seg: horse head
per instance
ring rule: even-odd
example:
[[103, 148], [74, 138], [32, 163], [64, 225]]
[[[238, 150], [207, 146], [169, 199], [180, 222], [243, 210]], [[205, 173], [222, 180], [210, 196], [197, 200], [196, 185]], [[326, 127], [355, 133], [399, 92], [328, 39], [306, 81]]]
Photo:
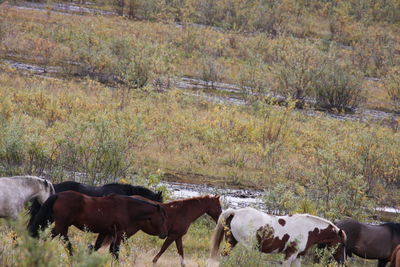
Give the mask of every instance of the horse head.
[[157, 204], [152, 204], [156, 209], [156, 211], [147, 213], [142, 220], [143, 222], [141, 230], [146, 233], [152, 235], [158, 235], [158, 237], [162, 239], [166, 238], [168, 234], [167, 215], [165, 209], [161, 206]]
[[338, 241], [336, 242], [336, 246], [338, 243], [338, 246], [333, 255], [333, 256], [337, 262], [341, 264], [345, 262], [347, 258], [346, 257], [346, 246], [347, 236], [345, 232], [341, 229], [339, 229], [338, 233], [337, 231]]
[[44, 203], [51, 195], [55, 194], [55, 190], [53, 184], [50, 182], [44, 179], [40, 179], [41, 187], [40, 191], [38, 194], [38, 200], [40, 203]]
[[213, 196], [209, 197], [210, 201], [210, 203], [208, 206], [207, 212], [206, 213], [213, 218], [213, 219], [217, 224], [219, 216], [222, 212], [222, 210], [220, 202], [220, 197], [218, 194], [217, 196]]

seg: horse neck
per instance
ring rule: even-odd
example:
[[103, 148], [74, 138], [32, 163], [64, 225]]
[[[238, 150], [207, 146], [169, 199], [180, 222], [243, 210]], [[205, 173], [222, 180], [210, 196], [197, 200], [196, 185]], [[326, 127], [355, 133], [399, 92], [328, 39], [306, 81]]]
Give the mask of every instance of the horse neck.
[[192, 222], [198, 218], [202, 215], [207, 212], [208, 208], [208, 202], [207, 204], [208, 199], [204, 198], [190, 198], [192, 199], [179, 200], [167, 203], [165, 205], [167, 208], [167, 213], [169, 208], [178, 207], [180, 216], [181, 215], [186, 215], [186, 219]]
[[27, 201], [33, 198], [38, 196], [41, 190], [41, 186], [42, 187], [39, 180], [22, 179], [22, 183], [24, 183], [28, 186], [24, 186], [25, 194], [24, 198], [25, 197], [24, 201]]

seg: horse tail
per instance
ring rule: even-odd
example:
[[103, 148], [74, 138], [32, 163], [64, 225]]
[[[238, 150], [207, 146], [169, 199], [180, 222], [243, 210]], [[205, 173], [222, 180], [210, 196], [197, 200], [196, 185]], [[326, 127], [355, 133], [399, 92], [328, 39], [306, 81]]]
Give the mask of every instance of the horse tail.
[[235, 210], [230, 208], [223, 212], [220, 216], [212, 238], [210, 256], [211, 260], [216, 260], [218, 256], [219, 247], [224, 235], [224, 228], [227, 217], [234, 216], [235, 212]]
[[40, 209], [35, 216], [31, 225], [29, 225], [29, 230], [30, 234], [34, 237], [38, 237], [39, 228], [40, 229], [44, 229], [47, 225], [53, 221], [53, 208], [54, 204], [58, 197], [57, 193], [56, 195], [51, 195], [43, 204]]

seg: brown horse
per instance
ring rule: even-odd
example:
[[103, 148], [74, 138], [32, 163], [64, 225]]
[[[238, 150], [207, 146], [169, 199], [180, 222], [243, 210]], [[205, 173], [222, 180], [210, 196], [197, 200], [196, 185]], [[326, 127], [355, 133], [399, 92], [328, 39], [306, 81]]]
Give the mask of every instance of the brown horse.
[[392, 254], [390, 262], [391, 262], [391, 263], [390, 267], [400, 267], [400, 245], [398, 245], [394, 250]]
[[[187, 232], [192, 222], [204, 214], [208, 214], [216, 223], [222, 211], [219, 199], [219, 196], [214, 197], [208, 196], [202, 196], [182, 200], [178, 200], [163, 204], [157, 203], [165, 209], [167, 216], [168, 236], [157, 255], [153, 258], [153, 264], [155, 264], [168, 247], [175, 241], [178, 252], [181, 258], [181, 266], [185, 266], [183, 249], [182, 238]], [[111, 241], [109, 237], [101, 233], [96, 240], [95, 250], [99, 249], [103, 244], [105, 245]], [[132, 196], [133, 199], [147, 200], [140, 196]]]
[[67, 235], [69, 226], [73, 225], [82, 231], [87, 230], [91, 232], [98, 233], [102, 236], [110, 236], [112, 243], [110, 247], [110, 251], [117, 259], [121, 241], [123, 237], [128, 238], [140, 230], [151, 235], [157, 235], [161, 238], [165, 238], [168, 232], [167, 227], [167, 221], [165, 209], [156, 202], [151, 202], [144, 198], [134, 198], [127, 196], [115, 195], [111, 195], [104, 197], [92, 197], [73, 191], [66, 191], [51, 196], [42, 206], [35, 218], [30, 230], [36, 236], [40, 225], [44, 225], [50, 218], [54, 218], [55, 226], [52, 232], [53, 237], [60, 235], [66, 240], [69, 251], [73, 252]]

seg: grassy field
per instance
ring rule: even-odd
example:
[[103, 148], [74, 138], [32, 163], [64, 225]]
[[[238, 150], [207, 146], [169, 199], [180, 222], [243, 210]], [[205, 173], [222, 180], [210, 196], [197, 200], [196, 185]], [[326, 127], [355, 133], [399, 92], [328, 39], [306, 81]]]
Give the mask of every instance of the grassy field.
[[[152, 259], [158, 252], [161, 247], [163, 240], [145, 234], [141, 232], [132, 237], [121, 246], [120, 261], [115, 261], [108, 252], [108, 248], [102, 248], [99, 252], [89, 253], [87, 245], [94, 242], [96, 235], [82, 232], [71, 226], [69, 234], [73, 246], [74, 256], [69, 256], [64, 244], [60, 239], [50, 240], [48, 230], [43, 235], [40, 241], [30, 238], [26, 232], [22, 223], [25, 219], [21, 217], [20, 222], [9, 225], [5, 220], [0, 220], [1, 239], [0, 244], [0, 265], [5, 266], [19, 266], [23, 267], [34, 266], [131, 266], [139, 267], [146, 266], [153, 266]], [[209, 217], [202, 217], [193, 224], [183, 240], [186, 266], [191, 267], [206, 266], [208, 257], [210, 240], [215, 223]], [[278, 262], [283, 260], [283, 256], [278, 254], [265, 255], [239, 246], [231, 251], [231, 257], [222, 259], [221, 265], [226, 267], [233, 266], [281, 266]], [[173, 243], [159, 260], [157, 266], [163, 267], [178, 266], [181, 261]], [[376, 262], [355, 257], [349, 262], [349, 266], [362, 267], [376, 266]], [[313, 262], [313, 254], [311, 250], [302, 262], [304, 266], [324, 267], [328, 265], [324, 263], [318, 264]], [[330, 267], [337, 266], [331, 262]]]
[[[97, 1], [86, 5], [120, 12], [121, 16], [73, 15], [40, 10], [18, 9], [8, 3], [0, 4], [0, 176], [27, 174], [45, 176], [56, 182], [74, 178], [91, 184], [122, 181], [158, 188], [159, 180], [165, 180], [265, 190], [264, 202], [268, 210], [279, 210], [283, 213], [305, 212], [333, 219], [348, 217], [369, 221], [398, 219], [375, 212], [375, 207], [400, 207], [400, 138], [398, 113], [400, 109], [400, 45], [398, 2], [394, 1], [296, 1], [292, 0], [272, 1], [149, 1], [130, 0], [122, 7], [111, 1]], [[148, 266], [163, 241], [141, 234], [130, 239], [123, 247], [120, 263], [113, 261], [107, 253], [87, 255], [86, 245], [94, 240], [94, 235], [72, 231], [76, 256], [68, 257], [60, 241], [43, 239], [38, 243], [25, 235], [23, 218], [12, 226], [18, 237], [16, 241], [6, 222], [0, 221], [0, 266]], [[217, 104], [175, 88], [181, 77], [193, 77], [205, 81], [209, 91], [215, 91], [214, 82], [235, 83], [242, 91], [245, 105]], [[195, 223], [183, 241], [189, 266], [205, 266], [213, 223], [204, 218]], [[295, 108], [306, 99], [315, 102], [317, 108], [341, 114], [355, 107], [388, 111], [392, 119], [362, 122], [331, 119], [322, 112], [309, 116]], [[223, 266], [262, 266], [264, 259], [270, 267], [278, 258], [237, 249], [233, 256], [224, 260]], [[46, 72], [39, 76], [10, 67], [9, 60], [41, 66]], [[173, 245], [160, 260], [160, 266], [170, 266], [180, 263]], [[266, 94], [278, 94], [287, 98], [285, 106], [271, 105], [271, 98]], [[374, 266], [373, 262], [358, 260], [350, 266]], [[308, 257], [306, 265], [313, 265]]]

